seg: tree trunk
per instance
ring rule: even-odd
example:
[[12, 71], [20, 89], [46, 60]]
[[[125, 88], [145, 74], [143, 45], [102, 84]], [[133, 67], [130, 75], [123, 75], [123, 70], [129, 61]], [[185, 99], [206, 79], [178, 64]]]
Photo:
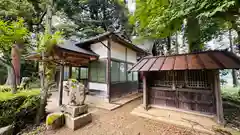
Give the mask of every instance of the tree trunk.
[[[236, 70], [234, 69], [232, 69], [232, 73], [233, 87], [237, 87], [239, 84], [237, 78]], [[234, 53], [234, 51], [232, 50], [234, 50], [233, 46], [232, 37], [232, 32], [230, 28], [229, 31], [229, 37], [230, 51]]]
[[[8, 85], [14, 85], [14, 82], [12, 81], [14, 77], [15, 77], [16, 85], [19, 85], [20, 83], [20, 65], [21, 67], [20, 60], [20, 52], [19, 48], [21, 48], [17, 45], [13, 45], [11, 52], [11, 63], [13, 67], [10, 66], [6, 69], [8, 69], [8, 76], [5, 84]], [[14, 75], [15, 73], [15, 76]]]
[[186, 34], [189, 46], [189, 52], [194, 52], [201, 51], [202, 49], [201, 45], [202, 43], [201, 44], [200, 33], [200, 25], [198, 19], [194, 16], [192, 17], [187, 18], [187, 21]]
[[179, 54], [179, 49], [178, 38], [178, 34], [177, 31], [175, 37], [176, 35], [176, 54]]
[[16, 75], [13, 65], [9, 65], [8, 67], [7, 65], [8, 75], [7, 80], [5, 84], [6, 85], [8, 85], [12, 87], [12, 91], [11, 91], [14, 95], [17, 91], [17, 86], [16, 79]]
[[12, 88], [12, 92], [11, 90], [12, 94], [15, 94], [17, 91], [17, 87], [16, 74], [15, 70], [13, 65], [11, 66], [12, 68], [11, 67], [13, 75], [12, 80], [12, 86], [11, 84]]
[[[41, 96], [40, 106], [37, 114], [36, 120], [36, 124], [39, 125], [41, 121], [41, 118], [43, 118], [45, 113], [45, 108], [47, 104], [48, 92], [48, 90], [50, 86], [49, 83], [51, 82], [48, 82], [47, 86], [45, 83], [45, 78], [46, 80], [45, 75], [46, 74], [45, 71], [46, 66], [45, 59], [45, 52], [43, 52], [41, 53], [43, 62], [43, 68], [41, 74], [41, 80], [42, 84], [41, 82], [42, 87]], [[53, 0], [49, 0], [48, 2], [49, 2], [47, 6], [47, 13], [46, 26], [45, 33], [48, 34], [52, 34], [52, 12], [53, 4]]]
[[167, 49], [169, 56], [171, 53], [171, 37], [169, 35], [167, 38]]

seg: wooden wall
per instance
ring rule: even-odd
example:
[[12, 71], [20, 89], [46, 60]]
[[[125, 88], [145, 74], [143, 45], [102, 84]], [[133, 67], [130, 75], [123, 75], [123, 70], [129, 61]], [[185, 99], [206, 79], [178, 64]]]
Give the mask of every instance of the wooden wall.
[[[201, 112], [201, 113], [210, 114], [216, 114], [216, 109], [214, 92], [213, 87], [213, 75], [211, 71], [205, 71], [207, 72], [200, 71], [188, 73], [188, 76], [184, 77], [185, 75], [184, 71], [181, 73], [175, 73], [174, 77], [170, 75], [172, 73], [167, 73], [168, 78], [164, 78], [164, 77], [163, 73], [156, 72], [152, 73], [149, 74], [148, 79], [148, 85], [149, 103], [156, 106], [163, 106], [177, 108], [185, 110]], [[194, 81], [198, 77], [200, 77], [199, 81]], [[191, 76], [195, 77], [195, 79], [194, 80]], [[172, 79], [175, 81], [170, 81]], [[170, 80], [167, 79], [170, 78]], [[179, 75], [181, 76], [176, 76]], [[207, 82], [205, 81], [208, 80]]]
[[111, 86], [110, 94], [111, 100], [113, 100], [117, 98], [121, 97], [127, 94], [135, 92], [138, 92], [138, 82], [124, 82], [120, 83], [112, 83]]

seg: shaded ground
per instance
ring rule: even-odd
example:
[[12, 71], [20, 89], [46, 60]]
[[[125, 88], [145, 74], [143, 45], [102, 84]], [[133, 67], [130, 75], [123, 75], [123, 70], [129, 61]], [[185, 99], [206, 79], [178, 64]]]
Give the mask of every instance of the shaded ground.
[[226, 121], [226, 126], [239, 130], [240, 130], [240, 106], [230, 102], [227, 103], [227, 102], [223, 104], [224, 113], [224, 117]]
[[63, 128], [57, 131], [50, 133], [44, 133], [42, 134], [55, 135], [191, 135], [195, 134], [194, 131], [189, 131], [189, 129], [182, 128], [167, 124], [156, 121], [154, 121], [132, 115], [130, 113], [133, 109], [134, 108], [141, 104], [141, 100], [139, 99], [127, 104], [120, 108], [113, 111], [107, 111], [99, 109], [93, 108], [90, 109], [93, 115], [93, 122], [90, 124], [78, 130], [74, 131], [74, 132], [69, 129], [65, 128]]

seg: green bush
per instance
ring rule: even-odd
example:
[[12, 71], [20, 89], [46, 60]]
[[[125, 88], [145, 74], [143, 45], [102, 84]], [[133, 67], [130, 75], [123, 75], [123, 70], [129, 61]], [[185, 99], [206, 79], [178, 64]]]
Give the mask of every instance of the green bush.
[[11, 87], [9, 86], [4, 85], [0, 85], [0, 92], [10, 92], [11, 91]]
[[40, 90], [32, 90], [30, 91], [21, 91], [15, 94], [11, 94], [11, 92], [0, 92], [0, 127], [3, 127], [13, 123], [14, 125], [15, 123], [15, 127], [21, 127], [26, 123], [33, 122], [35, 118], [37, 110], [38, 107], [39, 109], [40, 101]]
[[231, 102], [236, 104], [240, 104], [240, 97], [239, 92], [238, 94], [240, 88], [238, 87], [223, 87], [222, 90], [222, 97], [223, 101], [226, 101]]

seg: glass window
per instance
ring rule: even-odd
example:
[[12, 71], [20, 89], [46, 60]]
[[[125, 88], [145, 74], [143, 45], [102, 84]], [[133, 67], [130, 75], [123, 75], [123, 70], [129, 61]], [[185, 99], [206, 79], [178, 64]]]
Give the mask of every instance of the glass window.
[[120, 63], [120, 69], [119, 67], [120, 71], [120, 81], [122, 82], [126, 81], [126, 63]]
[[64, 66], [64, 80], [68, 80], [69, 78], [69, 67], [68, 66]]
[[106, 80], [106, 63], [103, 61], [99, 61], [98, 64], [98, 74], [97, 72], [98, 77], [98, 81], [96, 82], [105, 82]]
[[80, 70], [80, 79], [87, 79], [88, 77], [88, 68], [81, 67]]
[[78, 67], [72, 67], [72, 77], [73, 79], [77, 79], [78, 77]]
[[[105, 82], [106, 80], [106, 65], [105, 61], [93, 61], [95, 62], [91, 62], [90, 67], [90, 80], [94, 82]], [[83, 74], [87, 76], [87, 73], [85, 73]]]
[[[128, 79], [126, 80], [131, 81], [133, 80], [133, 73], [132, 72], [128, 72]], [[132, 66], [132, 64], [128, 64], [128, 68], [129, 70]]]
[[111, 61], [111, 82], [119, 82], [120, 81], [119, 72], [119, 63], [114, 61]]
[[138, 72], [133, 72], [133, 81], [138, 81]]
[[98, 79], [97, 74], [97, 60], [96, 62], [92, 62], [90, 65], [90, 80], [96, 82], [97, 82]]

